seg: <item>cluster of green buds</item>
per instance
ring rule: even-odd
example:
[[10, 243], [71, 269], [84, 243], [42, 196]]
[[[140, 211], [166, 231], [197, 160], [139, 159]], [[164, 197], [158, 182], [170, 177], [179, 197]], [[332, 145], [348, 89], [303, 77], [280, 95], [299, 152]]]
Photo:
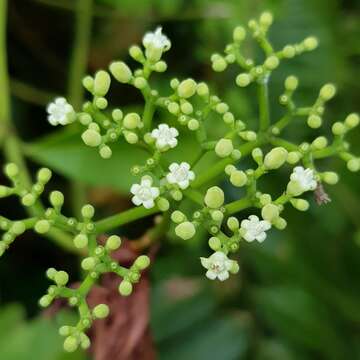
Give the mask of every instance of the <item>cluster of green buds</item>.
[[[346, 136], [349, 131], [359, 125], [359, 116], [353, 112], [342, 121], [332, 124], [333, 139], [329, 140], [324, 136], [316, 136], [311, 142], [293, 143], [282, 137], [282, 131], [294, 121], [303, 118], [311, 128], [317, 129], [325, 124], [325, 105], [336, 93], [335, 85], [327, 84], [322, 87], [314, 105], [299, 107], [295, 101], [295, 93], [300, 81], [293, 75], [286, 77], [284, 83], [285, 89], [279, 100], [285, 111], [281, 119], [271, 119], [268, 98], [268, 89], [272, 73], [284, 61], [316, 48], [318, 44], [317, 38], [309, 37], [300, 43], [287, 45], [280, 50], [275, 50], [268, 38], [268, 31], [273, 21], [272, 15], [266, 11], [256, 20], [251, 20], [247, 27], [235, 27], [232, 42], [225, 47], [224, 54], [214, 54], [211, 58], [213, 70], [221, 73], [231, 66], [241, 67], [234, 82], [240, 87], [257, 86], [259, 94], [258, 128], [248, 128], [246, 122], [236, 117], [229, 105], [211, 91], [207, 83], [190, 78], [181, 80], [175, 78], [170, 81], [167, 96], [152, 87], [151, 75], [168, 70], [163, 56], [172, 44], [159, 28], [144, 35], [142, 47], [135, 45], [130, 47], [129, 54], [139, 64], [139, 68], [131, 69], [124, 61], [113, 61], [107, 70], [100, 70], [93, 76], [86, 76], [82, 83], [94, 98], [84, 104], [79, 113], [63, 98], [57, 98], [47, 108], [49, 122], [54, 125], [66, 125], [77, 121], [84, 127], [81, 137], [86, 145], [97, 148], [101, 157], [108, 160], [112, 154], [111, 144], [121, 140], [145, 150], [150, 155], [144, 164], [134, 164], [130, 170], [139, 179], [129, 188], [135, 208], [97, 222], [93, 222], [94, 208], [90, 205], [83, 206], [81, 220], [66, 217], [61, 212], [64, 197], [57, 191], [50, 193], [50, 208], [27, 220], [13, 222], [1, 217], [0, 226], [6, 232], [0, 245], [1, 254], [17, 236], [30, 227], [42, 235], [58, 229], [71, 233], [74, 247], [86, 255], [81, 266], [88, 275], [77, 289], [67, 288], [68, 274], [51, 268], [46, 275], [56, 283], [40, 301], [42, 306], [48, 306], [54, 298], [67, 297], [70, 305], [78, 307], [80, 320], [76, 327], [62, 327], [61, 334], [66, 336], [65, 349], [71, 351], [80, 346], [85, 348], [90, 344], [84, 332], [90, 327], [92, 319], [106, 316], [109, 310], [103, 303], [90, 311], [86, 303], [86, 295], [101, 274], [113, 271], [122, 278], [119, 288], [120, 295], [129, 295], [140, 276], [140, 271], [149, 265], [149, 258], [140, 256], [130, 269], [125, 269], [111, 259], [110, 252], [120, 247], [120, 239], [114, 235], [109, 237], [105, 246], [97, 245], [96, 236], [124, 224], [153, 214], [164, 213], [163, 219], [157, 226], [166, 231], [174, 224], [175, 235], [184, 240], [191, 241], [201, 227], [210, 235], [208, 243], [213, 254], [200, 260], [209, 279], [222, 281], [239, 271], [239, 263], [227, 257], [239, 250], [242, 241], [263, 243], [271, 227], [282, 231], [287, 226], [284, 211], [288, 204], [300, 211], [307, 211], [310, 203], [304, 198], [306, 192], [313, 192], [318, 203], [330, 201], [322, 185], [335, 185], [340, 178], [334, 171], [322, 170], [320, 160], [331, 157], [338, 157], [346, 161], [349, 171], [360, 171], [360, 159], [351, 152]], [[16, 194], [21, 197], [22, 203], [31, 208], [36, 205], [45, 183], [50, 179], [51, 172], [45, 168], [40, 171], [36, 185], [27, 190], [18, 180], [18, 168], [11, 163], [5, 170], [14, 187], [0, 187], [0, 196]], [[142, 112], [126, 113], [119, 108], [111, 108], [107, 97], [113, 80], [138, 89], [145, 100]], [[178, 146], [180, 132], [196, 135], [197, 145], [193, 150], [197, 155], [191, 163], [180, 160], [169, 164], [165, 154]], [[271, 195], [260, 190], [259, 179], [274, 171], [287, 172], [288, 184], [277, 194]], [[247, 54], [243, 43], [249, 33], [264, 51], [264, 62], [257, 65]], [[221, 177], [226, 179], [236, 188], [242, 188], [238, 199], [227, 203], [223, 189], [214, 185]], [[208, 122], [219, 118], [224, 124], [215, 136], [209, 130]], [[210, 153], [217, 160], [204, 171], [199, 171], [198, 166]], [[183, 199], [195, 203], [196, 210], [191, 213], [180, 211]], [[156, 116], [159, 109], [164, 110], [169, 121], [159, 123]], [[253, 211], [249, 217], [239, 220], [239, 213], [245, 209]], [[254, 164], [248, 168], [242, 160], [250, 156]]]

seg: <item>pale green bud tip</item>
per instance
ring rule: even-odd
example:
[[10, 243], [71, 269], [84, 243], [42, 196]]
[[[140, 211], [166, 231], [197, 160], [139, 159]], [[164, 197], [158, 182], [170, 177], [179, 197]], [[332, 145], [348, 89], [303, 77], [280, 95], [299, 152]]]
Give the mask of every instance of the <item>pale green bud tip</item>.
[[101, 135], [97, 131], [90, 129], [88, 129], [83, 133], [81, 137], [85, 144], [92, 147], [96, 147], [100, 145], [101, 143]]
[[215, 237], [211, 237], [208, 242], [209, 246], [212, 250], [217, 251], [221, 249], [221, 242], [219, 238]]
[[346, 133], [346, 128], [344, 124], [340, 122], [337, 122], [333, 124], [332, 129], [333, 134], [336, 135], [340, 136]]
[[283, 218], [280, 217], [278, 218], [274, 221], [274, 225], [277, 229], [282, 230], [286, 228], [287, 224], [286, 220]]
[[283, 49], [283, 54], [285, 58], [293, 58], [296, 54], [296, 50], [294, 46], [290, 45], [286, 45]]
[[25, 206], [31, 206], [35, 203], [36, 199], [34, 195], [30, 193], [26, 194], [26, 195], [22, 197], [22, 204]]
[[167, 69], [167, 65], [165, 61], [161, 61], [157, 62], [154, 66], [154, 70], [158, 72], [165, 72]]
[[52, 193], [51, 191], [50, 197], [49, 199], [52, 206], [56, 207], [60, 207], [63, 205], [64, 201], [64, 195], [59, 191], [53, 191]]
[[273, 149], [265, 156], [264, 163], [265, 167], [268, 169], [277, 169], [281, 167], [285, 162], [287, 159], [288, 153], [286, 149], [282, 147], [277, 147]]
[[322, 175], [322, 177], [323, 181], [327, 183], [327, 184], [334, 185], [338, 183], [339, 179], [339, 177], [337, 173], [328, 171], [330, 172], [324, 172]]
[[116, 62], [111, 63], [110, 67], [110, 71], [115, 78], [117, 80], [122, 83], [127, 83], [131, 80], [132, 76], [132, 73], [129, 67], [124, 62], [120, 61]]
[[315, 129], [320, 127], [322, 123], [322, 120], [320, 116], [313, 114], [309, 116], [307, 120], [307, 123], [309, 127]]
[[230, 175], [230, 180], [231, 184], [237, 187], [241, 187], [245, 185], [246, 185], [248, 178], [247, 180], [247, 176], [244, 171], [236, 170], [234, 171], [232, 171]]
[[347, 167], [350, 171], [355, 172], [359, 171], [360, 169], [360, 159], [358, 158], [353, 158], [347, 162]]
[[58, 271], [55, 275], [54, 279], [55, 283], [59, 286], [64, 286], [68, 283], [69, 279], [69, 278], [68, 274], [64, 271]]
[[121, 238], [119, 236], [115, 235], [112, 235], [107, 239], [106, 244], [106, 248], [109, 250], [113, 251], [118, 249], [121, 245]]
[[246, 35], [246, 31], [242, 26], [238, 26], [234, 29], [233, 34], [233, 40], [236, 42], [241, 42], [245, 39]]
[[121, 109], [114, 109], [112, 112], [112, 117], [116, 122], [120, 122], [122, 120], [123, 116], [123, 111], [122, 113]]
[[293, 196], [297, 196], [303, 193], [304, 192], [302, 187], [301, 184], [300, 185], [298, 181], [290, 181], [287, 186], [287, 191], [286, 189], [287, 194]]
[[212, 64], [212, 66], [213, 70], [217, 72], [221, 72], [225, 70], [227, 67], [227, 63], [225, 59], [223, 57], [219, 56], [215, 58]]
[[197, 83], [196, 91], [199, 96], [208, 96], [209, 94], [209, 89], [207, 84], [203, 82], [198, 84]]
[[144, 89], [147, 85], [147, 80], [143, 77], [139, 76], [141, 77], [136, 77], [134, 81], [134, 86], [139, 89]]
[[272, 222], [279, 217], [279, 208], [275, 205], [270, 203], [270, 204], [265, 205], [262, 209], [262, 212], [261, 212], [263, 219], [268, 221]]
[[91, 257], [87, 257], [89, 258], [85, 258], [81, 263], [81, 266], [85, 271], [89, 271], [93, 269], [95, 267], [96, 263], [96, 262], [95, 258]]
[[297, 77], [293, 76], [288, 76], [285, 81], [285, 86], [286, 90], [293, 91], [298, 87], [298, 81]]
[[92, 218], [94, 216], [95, 210], [93, 206], [89, 204], [85, 205], [84, 205], [81, 210], [82, 216], [85, 218]]
[[239, 222], [237, 218], [233, 217], [229, 217], [227, 221], [227, 225], [230, 230], [234, 232], [235, 231], [239, 229]]
[[55, 276], [57, 272], [55, 268], [50, 268], [46, 271], [46, 275], [49, 279], [54, 280]]
[[73, 239], [75, 247], [81, 249], [81, 248], [85, 248], [88, 244], [88, 238], [86, 234], [79, 234]]
[[94, 81], [94, 93], [98, 96], [105, 96], [109, 90], [111, 82], [111, 78], [107, 71], [101, 70], [96, 73]]
[[131, 295], [131, 294], [133, 290], [133, 286], [132, 286], [131, 282], [124, 280], [120, 283], [120, 284], [118, 289], [120, 294], [123, 296], [127, 296]]
[[323, 86], [320, 91], [320, 97], [325, 101], [327, 101], [331, 99], [335, 96], [336, 92], [336, 87], [332, 84], [327, 84]]
[[91, 76], [87, 76], [83, 78], [82, 83], [85, 89], [89, 91], [90, 92], [92, 92], [94, 88], [94, 80]]
[[290, 152], [288, 153], [287, 162], [290, 164], [296, 164], [301, 158], [301, 153], [296, 151], [292, 151], [294, 152]]
[[18, 175], [19, 171], [19, 170], [18, 166], [14, 163], [10, 163], [6, 165], [4, 170], [6, 175], [11, 178], [12, 178]]
[[23, 221], [15, 221], [12, 225], [10, 231], [15, 235], [20, 235], [25, 232], [26, 228], [26, 227]]
[[139, 139], [137, 134], [133, 132], [129, 132], [131, 131], [125, 133], [125, 137], [126, 141], [130, 144], [135, 144], [137, 143]]
[[192, 97], [195, 93], [197, 89], [197, 85], [195, 81], [192, 79], [188, 79], [183, 81], [179, 84], [179, 85], [177, 89], [178, 95], [183, 98], [188, 98]]
[[198, 120], [194, 119], [192, 119], [188, 122], [188, 126], [189, 130], [196, 131], [198, 129], [199, 129], [200, 124]]
[[219, 157], [224, 158], [230, 156], [233, 150], [234, 150], [232, 141], [229, 139], [220, 139], [217, 143], [215, 147], [215, 152]]
[[49, 221], [45, 220], [39, 220], [35, 225], [34, 229], [37, 233], [42, 234], [43, 234], [47, 233], [50, 229], [50, 225]]
[[44, 308], [49, 306], [50, 305], [52, 301], [52, 297], [49, 295], [45, 295], [41, 297], [39, 301], [39, 305]]
[[107, 108], [108, 104], [108, 100], [107, 102], [106, 98], [102, 97], [98, 97], [97, 99], [96, 97], [95, 103], [96, 107], [102, 110]]
[[229, 270], [231, 274], [236, 274], [238, 273], [240, 269], [239, 265], [236, 261], [232, 261], [231, 268]]
[[134, 129], [138, 128], [141, 124], [141, 117], [136, 113], [130, 113], [126, 115], [123, 121], [123, 125], [128, 129]]
[[173, 222], [178, 224], [179, 223], [183, 222], [186, 218], [184, 214], [180, 211], [179, 210], [175, 210], [171, 215], [171, 219]]
[[211, 216], [214, 221], [221, 222], [223, 220], [224, 216], [224, 214], [219, 210], [215, 210], [211, 212]]
[[150, 266], [150, 259], [149, 257], [145, 255], [140, 255], [135, 261], [134, 265], [141, 270], [143, 270]]
[[310, 51], [316, 49], [318, 46], [318, 39], [315, 37], [309, 37], [305, 39], [303, 43], [306, 50]]
[[267, 69], [272, 70], [276, 69], [279, 65], [280, 62], [279, 61], [278, 57], [274, 55], [272, 55], [266, 59], [264, 64]]
[[175, 231], [176, 235], [183, 239], [183, 240], [187, 240], [191, 238], [195, 235], [196, 231], [195, 227], [192, 222], [186, 221], [176, 226]]
[[241, 73], [243, 74], [239, 74], [236, 78], [236, 84], [240, 87], [245, 87], [249, 85], [251, 81], [251, 76], [247, 73]]
[[65, 351], [69, 352], [73, 352], [77, 350], [79, 344], [77, 338], [73, 336], [70, 336], [66, 338], [63, 345]]
[[112, 154], [112, 151], [110, 147], [108, 146], [102, 146], [99, 151], [100, 156], [104, 159], [108, 159], [111, 158]]
[[291, 199], [290, 201], [294, 208], [295, 208], [300, 211], [306, 211], [308, 210], [310, 205], [309, 205], [308, 201], [307, 201], [303, 199]]
[[205, 196], [204, 201], [207, 207], [217, 209], [215, 208], [220, 208], [224, 203], [224, 193], [222, 189], [216, 186], [215, 186], [208, 189]]
[[261, 14], [259, 20], [260, 24], [267, 27], [271, 25], [273, 21], [273, 16], [270, 12], [266, 11]]
[[43, 183], [47, 183], [50, 179], [52, 175], [52, 173], [50, 169], [46, 168], [41, 168], [38, 173], [38, 178], [39, 182]]
[[159, 209], [159, 210], [164, 212], [168, 210], [170, 206], [170, 205], [169, 201], [165, 198], [163, 197], [161, 197], [157, 199], [156, 203]]
[[106, 318], [109, 314], [110, 311], [108, 306], [105, 304], [98, 304], [93, 310], [93, 314], [95, 318], [101, 319]]
[[140, 47], [135, 45], [134, 45], [130, 47], [129, 52], [130, 56], [134, 59], [138, 61], [142, 61], [144, 59], [144, 55]]
[[345, 125], [349, 127], [350, 128], [354, 128], [358, 126], [360, 122], [359, 114], [353, 113], [347, 116], [345, 120]]
[[322, 149], [326, 147], [328, 143], [327, 138], [323, 136], [319, 136], [313, 141], [312, 146], [316, 149]]

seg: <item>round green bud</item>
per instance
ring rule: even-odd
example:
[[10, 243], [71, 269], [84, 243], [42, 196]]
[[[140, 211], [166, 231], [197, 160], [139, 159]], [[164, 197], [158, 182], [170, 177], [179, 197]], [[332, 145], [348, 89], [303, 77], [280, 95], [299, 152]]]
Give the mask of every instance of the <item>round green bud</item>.
[[224, 158], [230, 156], [233, 150], [234, 150], [232, 141], [229, 139], [220, 139], [217, 143], [215, 147], [215, 152], [219, 157]]
[[231, 164], [230, 164], [226, 166], [224, 171], [225, 171], [226, 174], [230, 176], [232, 172], [237, 170], [235, 166]]
[[346, 130], [346, 128], [344, 124], [340, 122], [335, 122], [332, 127], [332, 131], [334, 135], [336, 135], [340, 136], [345, 134]]
[[178, 95], [183, 98], [188, 98], [192, 97], [195, 93], [197, 89], [197, 85], [195, 81], [194, 80], [189, 78], [189, 79], [182, 81], [179, 85], [177, 89]]
[[224, 193], [222, 189], [216, 186], [213, 186], [207, 190], [204, 200], [205, 203], [207, 207], [214, 209], [220, 208], [224, 203]]
[[249, 85], [251, 81], [251, 76], [247, 73], [240, 73], [236, 78], [236, 84], [240, 87], [245, 87]]
[[41, 297], [39, 301], [39, 305], [44, 308], [49, 306], [50, 305], [52, 301], [52, 297], [49, 295], [45, 295]]
[[227, 221], [227, 225], [230, 230], [234, 232], [238, 230], [240, 225], [239, 226], [239, 222], [237, 218], [233, 217], [229, 217]]
[[235, 120], [235, 119], [234, 115], [230, 112], [226, 112], [223, 116], [223, 119], [226, 124], [233, 124]]
[[177, 78], [173, 78], [170, 82], [170, 87], [175, 90], [179, 85], [180, 82], [179, 81]]
[[134, 80], [134, 86], [138, 89], [142, 90], [142, 89], [146, 88], [147, 84], [148, 84], [146, 79], [143, 77], [136, 77]]
[[267, 69], [272, 70], [276, 69], [279, 65], [280, 62], [279, 61], [278, 57], [274, 55], [270, 56], [266, 59], [264, 64]]
[[130, 69], [127, 65], [127, 64], [121, 61], [118, 61], [111, 63], [109, 68], [111, 73], [117, 81], [118, 81], [122, 83], [129, 83], [132, 78], [132, 73]]
[[120, 283], [118, 290], [119, 292], [122, 296], [127, 296], [131, 295], [132, 291], [133, 291], [133, 287], [131, 283], [131, 282], [124, 280]]
[[106, 242], [106, 248], [111, 251], [117, 250], [121, 245], [121, 238], [119, 236], [115, 235], [110, 235], [112, 236], [109, 236]]
[[64, 202], [64, 195], [59, 191], [54, 191], [50, 193], [50, 195], [49, 199], [52, 206], [56, 208], [62, 206]]
[[77, 338], [74, 336], [68, 336], [65, 340], [63, 346], [64, 350], [67, 352], [73, 352], [77, 350], [79, 344]]
[[272, 222], [279, 217], [279, 210], [278, 206], [275, 205], [270, 203], [270, 204], [265, 205], [262, 209], [261, 214], [262, 214], [262, 218], [267, 221]]
[[178, 201], [182, 200], [183, 196], [181, 191], [179, 190], [172, 190], [171, 193], [172, 198], [176, 201]]
[[52, 173], [50, 169], [46, 168], [41, 168], [38, 173], [37, 177], [39, 182], [43, 183], [47, 183], [50, 179], [52, 175]]
[[236, 274], [238, 273], [240, 269], [239, 265], [236, 261], [232, 261], [232, 264], [230, 269], [229, 270], [230, 273], [232, 274]]
[[349, 127], [350, 128], [354, 128], [358, 126], [360, 122], [359, 114], [353, 113], [347, 116], [345, 120], [345, 125]]
[[139, 139], [138, 140], [138, 135], [136, 133], [132, 132], [126, 132], [125, 134], [125, 138], [128, 143], [131, 144], [135, 144], [137, 143]]
[[228, 64], [227, 63], [225, 59], [223, 57], [219, 56], [214, 62], [213, 60], [212, 66], [213, 70], [217, 72], [221, 72], [225, 70], [226, 69]]
[[83, 259], [81, 263], [81, 267], [86, 271], [89, 271], [95, 268], [97, 262], [95, 258], [93, 257], [86, 257], [88, 258]]
[[331, 99], [335, 96], [336, 92], [336, 87], [332, 84], [326, 84], [320, 89], [320, 93], [319, 96], [325, 101], [327, 101]]
[[290, 201], [294, 208], [295, 208], [300, 211], [306, 211], [308, 210], [310, 205], [309, 205], [308, 201], [307, 201], [303, 199], [291, 199]]
[[229, 110], [229, 106], [225, 103], [220, 103], [216, 105], [215, 110], [220, 114], [224, 114]]
[[70, 335], [71, 331], [71, 327], [69, 326], [61, 326], [59, 329], [59, 334], [62, 336], [66, 336]]
[[119, 122], [122, 120], [123, 116], [123, 113], [120, 108], [119, 110], [118, 108], [112, 111], [112, 119], [113, 117], [114, 121]]
[[54, 280], [55, 276], [57, 272], [55, 268], [49, 268], [48, 270], [47, 268], [46, 275], [50, 280]]
[[19, 235], [23, 234], [26, 230], [26, 227], [23, 221], [15, 221], [12, 225], [10, 229], [10, 232], [15, 235]]
[[136, 113], [129, 113], [124, 117], [123, 124], [127, 129], [135, 129], [141, 126], [141, 117]]
[[219, 210], [215, 210], [211, 212], [211, 217], [214, 221], [221, 222], [223, 220], [224, 216], [224, 214]]
[[89, 204], [85, 205], [84, 205], [81, 210], [81, 213], [83, 217], [89, 219], [93, 217], [95, 212], [95, 210], [93, 206]]
[[98, 96], [102, 97], [106, 95], [109, 90], [111, 82], [111, 80], [110, 76], [107, 71], [101, 70], [95, 74], [94, 85], [94, 93]]
[[200, 125], [199, 121], [193, 118], [191, 119], [190, 119], [187, 125], [189, 129], [190, 130], [194, 131], [198, 130]]
[[134, 264], [138, 269], [143, 270], [149, 267], [150, 263], [150, 259], [149, 257], [145, 255], [141, 255], [135, 260]]
[[307, 37], [303, 42], [303, 44], [306, 50], [309, 51], [316, 49], [318, 45], [318, 41], [316, 37]]
[[95, 99], [95, 105], [98, 109], [102, 110], [106, 109], [108, 105], [108, 100], [107, 102], [106, 98], [102, 97], [99, 97]]
[[24, 206], [31, 206], [35, 203], [36, 199], [34, 195], [30, 193], [27, 194], [23, 196], [21, 201]]
[[296, 54], [296, 50], [294, 46], [290, 45], [286, 45], [283, 49], [282, 51], [285, 58], [293, 58]]
[[309, 116], [307, 120], [307, 123], [309, 127], [315, 129], [320, 127], [322, 123], [322, 120], [320, 116], [313, 114]]
[[246, 35], [246, 31], [242, 26], [238, 26], [234, 29], [233, 34], [233, 38], [234, 42], [241, 42], [245, 39]]
[[339, 177], [337, 173], [328, 171], [330, 172], [324, 172], [322, 175], [322, 177], [323, 181], [327, 183], [327, 184], [334, 185], [338, 183], [339, 179]]
[[286, 90], [291, 91], [295, 91], [298, 86], [298, 78], [294, 76], [288, 76], [285, 81], [285, 86]]
[[76, 235], [73, 241], [76, 248], [80, 249], [85, 248], [88, 244], [88, 238], [86, 234], [79, 234], [77, 235]]
[[179, 104], [175, 102], [171, 102], [167, 107], [168, 111], [172, 114], [176, 115], [179, 114], [180, 108]]
[[242, 154], [240, 150], [236, 149], [234, 149], [231, 154], [231, 158], [234, 160], [239, 160], [241, 158]]
[[55, 275], [54, 279], [55, 283], [59, 286], [64, 286], [68, 283], [69, 279], [69, 278], [68, 274], [64, 271], [58, 271]]
[[79, 301], [78, 297], [74, 296], [72, 298], [71, 296], [68, 300], [69, 305], [72, 306], [76, 306], [79, 302]]
[[93, 122], [89, 124], [88, 129], [93, 130], [97, 132], [100, 132], [100, 127], [97, 123]]
[[165, 198], [163, 197], [161, 197], [157, 199], [156, 203], [159, 209], [159, 210], [164, 212], [168, 210], [170, 206], [170, 205], [169, 201]]
[[277, 229], [282, 230], [286, 228], [287, 224], [286, 220], [284, 218], [278, 217], [274, 222], [273, 224]]
[[111, 158], [112, 154], [112, 151], [110, 147], [108, 146], [102, 146], [99, 151], [100, 156], [104, 159], [108, 159]]
[[144, 60], [144, 55], [140, 47], [136, 45], [134, 45], [130, 47], [129, 52], [130, 56], [137, 61], [141, 62], [142, 61]]
[[19, 174], [19, 170], [18, 166], [14, 163], [10, 163], [6, 165], [4, 171], [6, 175], [10, 178], [14, 178], [15, 177]]
[[193, 107], [190, 102], [184, 101], [181, 105], [180, 107], [182, 112], [183, 113], [187, 115], [191, 115], [189, 114], [193, 113]]
[[267, 153], [264, 159], [264, 165], [266, 169], [270, 169], [271, 170], [280, 168], [285, 162], [287, 159], [288, 153], [286, 149], [282, 147], [277, 147], [272, 149], [269, 153]]
[[90, 129], [88, 129], [81, 135], [82, 139], [85, 144], [91, 147], [96, 147], [100, 145], [102, 139], [100, 133], [94, 130]]
[[241, 187], [245, 185], [246, 185], [248, 178], [247, 180], [247, 176], [244, 171], [236, 170], [234, 171], [232, 171], [230, 175], [230, 180], [231, 184], [237, 187]]
[[215, 237], [211, 237], [208, 242], [208, 244], [211, 249], [215, 251], [217, 251], [221, 249], [221, 242], [219, 238]]
[[175, 210], [171, 215], [171, 219], [173, 222], [178, 224], [182, 222], [186, 219], [185, 215], [180, 211], [179, 210]]
[[326, 137], [322, 136], [318, 137], [312, 142], [312, 144], [313, 148], [318, 149], [322, 149], [326, 147], [328, 143]]
[[353, 158], [347, 162], [347, 168], [352, 172], [356, 172], [360, 170], [360, 159], [356, 158]]
[[301, 156], [302, 156], [300, 152], [296, 151], [293, 151], [288, 153], [287, 162], [290, 164], [294, 164], [298, 163], [301, 158]]
[[102, 319], [107, 317], [108, 316], [110, 311], [108, 306], [105, 304], [99, 304], [94, 308], [92, 312], [94, 317], [98, 319]]
[[187, 240], [191, 238], [195, 235], [196, 231], [195, 227], [192, 222], [186, 221], [181, 223], [175, 227], [175, 231], [176, 235], [183, 239], [183, 240]]
[[253, 148], [252, 155], [253, 158], [257, 164], [261, 164], [263, 161], [263, 153], [261, 149], [262, 148], [255, 148], [254, 150]]
[[261, 194], [259, 198], [259, 200], [262, 206], [264, 206], [270, 203], [271, 203], [272, 199], [270, 194]]
[[154, 66], [154, 70], [157, 72], [165, 72], [167, 69], [167, 65], [165, 61], [161, 61], [157, 62]]
[[85, 350], [86, 350], [90, 347], [91, 343], [89, 337], [84, 334], [82, 334], [83, 336], [81, 338], [81, 348]]
[[209, 89], [207, 84], [203, 82], [199, 83], [198, 83], [196, 87], [196, 91], [198, 95], [204, 97], [209, 95]]
[[267, 12], [263, 12], [260, 16], [259, 21], [261, 25], [268, 27], [272, 24], [273, 20], [273, 15], [269, 12], [265, 11]]
[[42, 234], [43, 234], [47, 233], [50, 229], [50, 222], [46, 220], [39, 220], [35, 225], [34, 229], [37, 233]]
[[89, 92], [93, 92], [94, 88], [94, 80], [91, 76], [87, 76], [83, 78], [82, 83], [85, 89], [89, 91]]

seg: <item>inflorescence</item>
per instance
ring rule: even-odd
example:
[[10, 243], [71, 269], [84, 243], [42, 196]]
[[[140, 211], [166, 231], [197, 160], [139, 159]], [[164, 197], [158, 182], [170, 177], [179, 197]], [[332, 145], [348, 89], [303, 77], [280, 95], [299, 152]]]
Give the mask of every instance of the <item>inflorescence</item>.
[[[333, 139], [329, 140], [324, 136], [317, 136], [312, 142], [292, 143], [282, 138], [282, 131], [295, 120], [304, 121], [312, 129], [322, 127], [326, 103], [334, 97], [337, 88], [332, 84], [323, 85], [313, 105], [298, 107], [293, 98], [300, 81], [292, 75], [285, 78], [284, 91], [279, 100], [285, 114], [277, 121], [270, 121], [267, 94], [271, 74], [283, 61], [315, 49], [318, 45], [317, 38], [309, 37], [297, 44], [287, 45], [281, 50], [275, 50], [268, 39], [267, 32], [273, 21], [272, 15], [265, 11], [258, 20], [249, 21], [248, 30], [240, 26], [234, 29], [232, 42], [226, 46], [224, 53], [211, 55], [213, 71], [223, 72], [230, 66], [241, 67], [234, 84], [243, 88], [255, 83], [259, 92], [259, 125], [257, 129], [249, 129], [246, 122], [238, 119], [228, 104], [211, 92], [206, 82], [198, 82], [191, 78], [180, 80], [175, 78], [170, 81], [170, 95], [164, 96], [151, 86], [150, 79], [152, 73], [161, 73], [167, 71], [167, 64], [162, 58], [172, 45], [160, 27], [144, 35], [143, 48], [135, 45], [130, 47], [129, 54], [141, 66], [133, 71], [123, 60], [111, 63], [108, 70], [100, 70], [93, 76], [86, 76], [82, 83], [92, 96], [92, 101], [86, 102], [79, 113], [63, 98], [57, 98], [47, 108], [49, 122], [53, 125], [66, 125], [78, 121], [84, 128], [81, 137], [86, 145], [97, 149], [103, 159], [112, 157], [112, 143], [123, 141], [146, 150], [149, 156], [144, 164], [135, 164], [130, 170], [139, 179], [131, 186], [132, 202], [138, 207], [98, 222], [93, 221], [95, 210], [90, 204], [82, 207], [82, 219], [68, 218], [60, 212], [65, 198], [60, 191], [51, 192], [49, 199], [51, 206], [40, 215], [19, 222], [0, 217], [0, 227], [5, 232], [0, 243], [1, 256], [17, 236], [31, 228], [40, 234], [47, 234], [53, 227], [72, 234], [74, 247], [83, 251], [84, 257], [81, 264], [86, 276], [78, 288], [66, 287], [70, 277], [66, 272], [49, 269], [46, 276], [55, 283], [40, 300], [40, 306], [47, 307], [55, 298], [67, 298], [70, 305], [78, 308], [80, 320], [76, 326], [62, 326], [59, 333], [66, 337], [64, 344], [66, 350], [73, 351], [80, 346], [86, 349], [90, 344], [86, 332], [94, 319], [107, 317], [109, 310], [106, 304], [101, 304], [90, 310], [85, 297], [103, 273], [114, 272], [122, 279], [118, 289], [122, 296], [130, 295], [134, 284], [139, 281], [141, 271], [149, 266], [149, 257], [141, 255], [128, 270], [111, 259], [111, 252], [119, 248], [122, 240], [116, 235], [109, 236], [104, 246], [97, 244], [97, 236], [130, 221], [156, 213], [166, 213], [174, 224], [176, 235], [185, 240], [192, 239], [201, 227], [210, 234], [208, 244], [213, 252], [209, 257], [200, 259], [209, 279], [225, 280], [239, 271], [239, 264], [227, 256], [239, 250], [241, 240], [263, 242], [272, 228], [283, 230], [287, 224], [284, 215], [285, 207], [289, 204], [301, 212], [309, 209], [309, 202], [303, 198], [306, 192], [314, 192], [319, 203], [329, 201], [322, 184], [336, 184], [340, 178], [334, 171], [320, 171], [317, 166], [318, 160], [331, 157], [339, 157], [345, 161], [350, 171], [360, 171], [360, 158], [350, 153], [350, 145], [345, 139], [348, 132], [360, 124], [359, 115], [350, 113], [343, 122], [335, 122], [332, 126]], [[30, 208], [35, 205], [51, 177], [50, 169], [41, 169], [32, 188], [26, 188], [19, 179], [19, 168], [14, 164], [8, 164], [4, 170], [12, 183], [12, 187], [0, 186], [0, 196], [18, 195], [24, 206]], [[142, 113], [133, 112], [125, 113], [119, 108], [109, 110], [108, 94], [113, 78], [120, 83], [135, 87], [142, 93], [145, 105]], [[178, 146], [180, 130], [195, 133], [198, 144], [196, 160], [191, 163], [183, 161], [168, 163], [163, 154]], [[278, 194], [272, 195], [262, 192], [257, 181], [267, 174], [283, 167], [290, 168], [287, 186]], [[234, 187], [246, 189], [244, 197], [226, 204], [224, 192], [219, 186], [207, 186], [223, 174]], [[243, 52], [243, 43], [249, 32], [266, 54], [263, 63], [258, 65]], [[218, 138], [210, 138], [205, 124], [211, 112], [225, 123], [227, 131]], [[196, 166], [209, 151], [217, 155], [218, 161], [204, 173], [196, 172]], [[182, 199], [191, 199], [198, 208], [191, 215], [177, 210]], [[155, 123], [157, 109], [167, 110], [169, 123]], [[253, 209], [253, 214], [240, 221], [234, 215], [245, 209]], [[254, 167], [246, 169], [240, 159], [252, 156]]]

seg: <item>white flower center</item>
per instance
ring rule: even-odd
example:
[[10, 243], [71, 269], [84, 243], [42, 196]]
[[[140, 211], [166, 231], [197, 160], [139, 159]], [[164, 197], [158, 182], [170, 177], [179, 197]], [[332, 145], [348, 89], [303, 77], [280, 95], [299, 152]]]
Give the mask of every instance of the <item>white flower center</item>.
[[146, 187], [142, 187], [138, 192], [136, 195], [143, 201], [144, 201], [148, 200], [152, 198], [152, 194], [150, 188]]

